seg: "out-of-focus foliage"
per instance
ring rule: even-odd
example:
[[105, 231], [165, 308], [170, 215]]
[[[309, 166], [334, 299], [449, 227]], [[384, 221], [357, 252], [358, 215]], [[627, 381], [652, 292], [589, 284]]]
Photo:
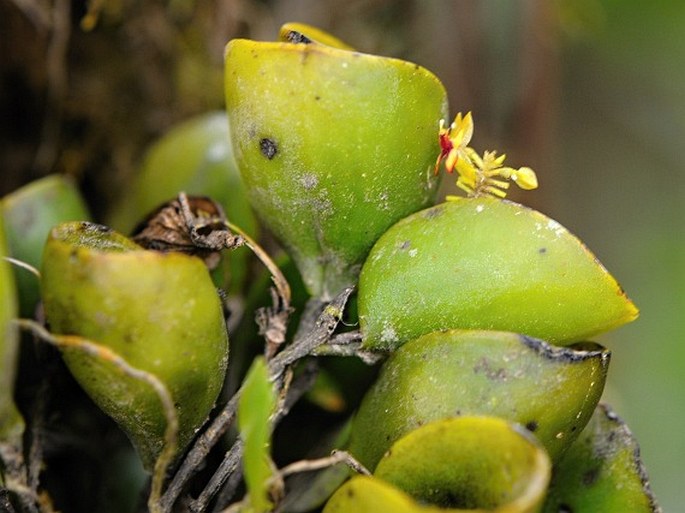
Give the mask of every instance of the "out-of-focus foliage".
[[571, 40], [566, 39], [562, 61], [564, 74], [560, 90], [558, 176], [554, 201], [554, 214], [578, 234], [616, 274], [641, 310], [641, 320], [602, 339], [614, 351], [606, 398], [622, 416], [639, 442], [655, 493], [665, 511], [679, 511], [685, 499], [682, 483], [682, 462], [685, 457], [685, 405], [683, 401], [685, 350], [681, 340], [685, 337], [685, 237], [685, 161], [679, 148], [685, 136], [685, 103], [681, 94], [685, 86], [685, 51], [682, 28], [685, 24], [685, 3], [662, 0], [648, 3], [635, 0], [607, 0], [587, 2], [565, 2], [580, 9], [581, 4], [589, 4], [595, 19]]
[[[72, 221], [88, 221], [90, 217], [76, 186], [71, 180], [61, 175], [51, 175], [26, 185], [0, 200], [0, 208], [3, 212], [10, 256], [36, 268], [40, 268], [42, 260], [43, 248], [49, 232], [52, 227], [61, 222]], [[40, 298], [38, 278], [25, 269], [17, 268], [14, 271], [19, 297], [19, 312], [22, 317], [32, 317]]]

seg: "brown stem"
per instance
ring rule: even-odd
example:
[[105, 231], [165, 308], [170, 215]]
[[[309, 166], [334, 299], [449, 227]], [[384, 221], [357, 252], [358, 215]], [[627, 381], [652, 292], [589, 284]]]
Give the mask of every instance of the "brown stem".
[[[205, 431], [198, 438], [182, 463], [161, 499], [160, 503], [162, 512], [169, 512], [186, 484], [202, 464], [210, 451], [230, 426], [235, 417], [239, 398], [242, 392], [242, 387], [234, 395]], [[288, 367], [307, 355], [329, 340], [342, 317], [344, 307], [353, 290], [350, 286], [324, 307], [309, 333], [305, 333], [273, 358], [269, 363], [269, 374], [272, 381], [280, 379]], [[217, 491], [230, 473], [235, 461], [239, 461], [240, 451], [234, 444], [222, 463], [220, 468], [207, 486], [208, 490], [195, 503], [194, 511], [202, 511], [206, 504]]]

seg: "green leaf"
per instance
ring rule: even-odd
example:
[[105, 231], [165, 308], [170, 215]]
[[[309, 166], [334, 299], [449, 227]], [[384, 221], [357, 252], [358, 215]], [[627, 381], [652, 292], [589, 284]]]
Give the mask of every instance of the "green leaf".
[[244, 444], [243, 463], [245, 479], [252, 511], [259, 513], [270, 511], [272, 506], [268, 496], [269, 488], [269, 480], [272, 475], [272, 467], [269, 450], [271, 435], [271, 430], [269, 420], [274, 411], [276, 400], [274, 390], [269, 378], [267, 365], [262, 357], [258, 357], [254, 361], [245, 379], [238, 407], [238, 428]]
[[[103, 226], [79, 222], [59, 225], [51, 231], [44, 253], [42, 273], [42, 292], [46, 316], [54, 333], [80, 336], [107, 347], [119, 355], [130, 365], [154, 375], [164, 383], [174, 400], [179, 421], [178, 446], [180, 452], [189, 443], [211, 410], [222, 386], [228, 359], [228, 343], [221, 303], [204, 263], [198, 258], [178, 253], [162, 253], [144, 250], [125, 237]], [[81, 351], [65, 349], [62, 353], [71, 373], [99, 407], [118, 422], [134, 443], [147, 469], [151, 468], [164, 445], [164, 434], [167, 422], [158, 396], [148, 384], [124, 375], [108, 362], [88, 356]]]
[[434, 201], [438, 180], [431, 171], [438, 151], [437, 132], [439, 120], [446, 116], [446, 92], [438, 79], [424, 68], [408, 62], [364, 54], [320, 44], [271, 43], [237, 39], [229, 42], [226, 51], [225, 90], [231, 137], [237, 162], [251, 202], [262, 219], [279, 238], [296, 262], [310, 293], [328, 299], [355, 282], [363, 260], [377, 238], [396, 221]]
[[596, 410], [590, 422], [576, 442], [571, 446], [563, 459], [556, 467], [543, 512], [554, 513], [565, 511], [576, 513], [621, 513], [625, 512], [638, 513], [652, 513], [661, 511], [651, 490], [646, 472], [640, 458], [638, 445], [632, 434], [624, 422], [607, 405], [600, 405]]
[[597, 344], [587, 343], [565, 348], [552, 346], [542, 341], [511, 333], [453, 330], [429, 334], [407, 343], [394, 353], [383, 366], [377, 380], [365, 396], [354, 422], [349, 450], [368, 468], [373, 469], [392, 443], [412, 430], [430, 421], [464, 415], [486, 415], [500, 417], [528, 427], [556, 461], [588, 422], [603, 390], [609, 363], [609, 352]]
[[366, 347], [376, 350], [394, 350], [405, 342], [431, 331], [454, 328], [499, 330], [520, 333], [558, 344], [582, 340], [634, 320], [638, 312], [614, 279], [581, 242], [558, 223], [536, 211], [508, 201], [482, 197], [457, 199], [414, 214], [397, 223], [378, 240], [364, 265], [359, 281], [359, 303], [360, 325]]

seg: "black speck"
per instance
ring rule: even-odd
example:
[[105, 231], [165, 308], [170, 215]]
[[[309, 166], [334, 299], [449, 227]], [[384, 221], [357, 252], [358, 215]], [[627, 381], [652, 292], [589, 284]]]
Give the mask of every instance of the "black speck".
[[537, 421], [533, 420], [526, 423], [525, 427], [531, 432], [534, 432], [538, 429], [539, 425]]
[[409, 248], [411, 244], [412, 243], [408, 240], [406, 240], [401, 243], [400, 248], [401, 250], [405, 250]]
[[262, 138], [260, 141], [260, 151], [268, 160], [272, 160], [278, 152], [278, 148], [276, 143], [272, 139], [266, 138]]
[[314, 99], [317, 101], [319, 101], [321, 98], [321, 96], [319, 95], [315, 95]]
[[538, 253], [541, 254], [545, 254], [547, 252], [547, 248], [545, 247], [541, 247], [543, 248], [539, 248]]
[[563, 504], [560, 504], [558, 509], [558, 513], [573, 513], [573, 510], [569, 505], [565, 504], [561, 503]]
[[599, 476], [599, 468], [594, 468], [584, 473], [582, 477], [582, 481], [585, 486], [590, 486], [594, 484], [597, 480]]
[[298, 44], [311, 44], [312, 40], [301, 33], [294, 30], [290, 30], [285, 36], [285, 38], [288, 42]]

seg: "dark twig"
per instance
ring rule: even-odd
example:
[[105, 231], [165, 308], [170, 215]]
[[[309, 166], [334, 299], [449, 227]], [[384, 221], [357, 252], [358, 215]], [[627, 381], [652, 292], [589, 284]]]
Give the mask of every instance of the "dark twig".
[[31, 444], [29, 449], [28, 478], [28, 482], [32, 491], [37, 495], [40, 482], [40, 475], [43, 469], [43, 453], [42, 434], [44, 427], [44, 422], [47, 403], [50, 396], [51, 389], [48, 379], [43, 379], [40, 385], [39, 391], [33, 411], [31, 427]]
[[316, 348], [329, 341], [334, 331], [342, 317], [344, 307], [353, 290], [353, 287], [348, 287], [323, 308], [323, 310], [311, 330], [297, 338], [293, 344], [285, 349], [273, 358], [269, 365], [271, 375], [274, 379], [281, 376], [287, 366], [304, 357], [312, 353]]
[[76, 349], [92, 357], [110, 363], [126, 376], [144, 382], [152, 388], [160, 400], [167, 423], [164, 435], [164, 446], [155, 463], [152, 481], [152, 487], [148, 503], [151, 512], [160, 513], [160, 498], [163, 481], [168, 467], [176, 451], [178, 427], [178, 418], [173, 400], [166, 386], [156, 375], [132, 366], [123, 358], [109, 348], [79, 336], [52, 334], [40, 324], [30, 319], [15, 319], [14, 321], [20, 328], [31, 331], [36, 337], [57, 347]]
[[22, 452], [21, 441], [16, 444], [8, 443], [0, 443], [0, 461], [3, 465], [4, 481], [4, 486], [17, 497], [23, 511], [30, 513], [38, 513], [38, 509], [36, 505], [38, 502], [38, 498], [28, 485], [27, 481], [26, 468]]
[[[242, 391], [241, 387], [204, 432], [199, 436], [170, 483], [160, 502], [162, 512], [169, 512], [184, 487], [204, 461], [209, 452], [216, 444], [230, 426], [235, 417], [239, 398]], [[311, 331], [303, 335], [292, 344], [276, 355], [269, 363], [269, 374], [273, 382], [281, 378], [288, 367], [302, 358], [312, 353], [314, 349], [328, 341], [342, 317], [344, 307], [353, 289], [347, 288], [327, 305], [323, 309]], [[202, 504], [206, 504], [216, 492], [229, 474], [226, 469], [233, 465], [233, 454], [239, 451], [232, 448], [226, 456], [217, 472], [218, 476], [214, 477], [207, 486], [208, 492], [202, 496]], [[200, 506], [200, 498], [195, 502], [196, 508]], [[200, 508], [193, 511], [202, 511]]]
[[[318, 364], [312, 359], [304, 368], [302, 372], [290, 382], [286, 380], [286, 384], [282, 391], [283, 398], [270, 421], [272, 431], [289, 412], [292, 407], [313, 384], [318, 374]], [[236, 470], [236, 466], [242, 456], [242, 442], [238, 440], [226, 455], [222, 463], [215, 473], [210, 481], [196, 501], [191, 504], [191, 511], [196, 512], [204, 511], [208, 503], [225, 481], [230, 482], [230, 478]], [[226, 506], [233, 496], [235, 489], [230, 490], [226, 485], [221, 491], [216, 508], [220, 510]], [[237, 452], [237, 463], [234, 448]]]
[[5, 488], [0, 488], [0, 511], [7, 513], [17, 513], [9, 498], [9, 491]]
[[229, 476], [226, 482], [222, 488], [217, 498], [215, 505], [213, 509], [213, 513], [218, 513], [224, 511], [226, 507], [235, 495], [236, 491], [242, 480], [243, 474], [242, 469], [239, 465]]
[[361, 333], [357, 331], [339, 334], [335, 337], [327, 344], [321, 346], [315, 350], [313, 354], [317, 356], [343, 356], [348, 357], [352, 356], [360, 359], [368, 365], [373, 365], [385, 358], [385, 354], [366, 350], [362, 348]]
[[239, 437], [226, 454], [222, 462], [198, 498], [189, 505], [192, 512], [201, 512], [205, 510], [208, 504], [224, 483], [228, 477], [237, 469], [241, 461], [244, 444]]
[[291, 290], [288, 282], [279, 268], [263, 248], [239, 227], [227, 221], [226, 225], [233, 231], [241, 236], [245, 244], [260, 260], [270, 273], [275, 287], [270, 289], [272, 300], [272, 306], [258, 309], [256, 313], [256, 321], [259, 327], [259, 334], [266, 338], [265, 355], [268, 361], [275, 354], [285, 341], [289, 317], [292, 312], [291, 301]]
[[339, 450], [333, 450], [330, 456], [313, 460], [301, 460], [288, 465], [279, 470], [280, 478], [284, 478], [295, 473], [308, 472], [330, 467], [339, 463], [344, 463], [353, 470], [358, 473], [364, 475], [371, 475], [371, 472], [366, 468], [348, 452]]

